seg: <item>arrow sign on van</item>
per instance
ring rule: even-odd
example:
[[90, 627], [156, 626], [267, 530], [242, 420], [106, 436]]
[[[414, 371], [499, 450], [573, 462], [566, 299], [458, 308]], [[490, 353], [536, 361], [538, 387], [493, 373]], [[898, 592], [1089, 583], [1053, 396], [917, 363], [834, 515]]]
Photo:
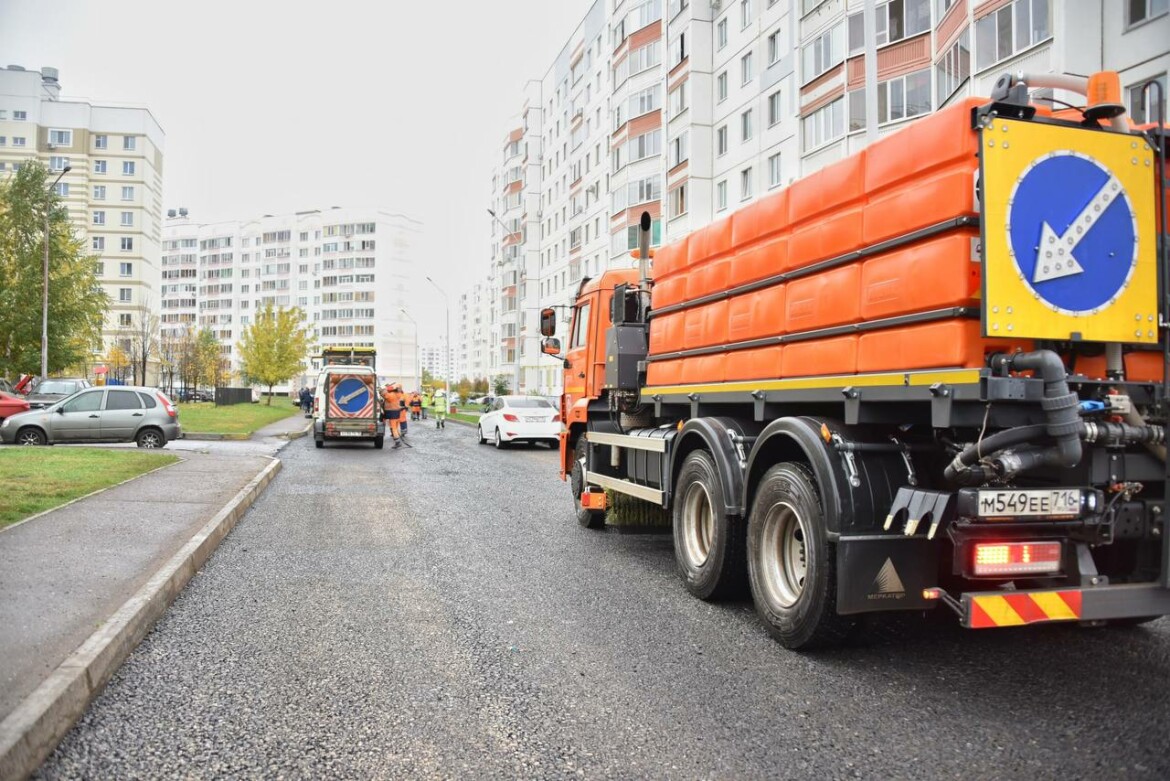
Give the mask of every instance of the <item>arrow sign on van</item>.
[[1111, 176], [1090, 200], [1062, 234], [1058, 236], [1046, 220], [1042, 226], [1040, 244], [1032, 282], [1036, 283], [1048, 281], [1083, 273], [1084, 269], [1072, 254], [1111, 203], [1121, 192], [1121, 184], [1116, 176]]

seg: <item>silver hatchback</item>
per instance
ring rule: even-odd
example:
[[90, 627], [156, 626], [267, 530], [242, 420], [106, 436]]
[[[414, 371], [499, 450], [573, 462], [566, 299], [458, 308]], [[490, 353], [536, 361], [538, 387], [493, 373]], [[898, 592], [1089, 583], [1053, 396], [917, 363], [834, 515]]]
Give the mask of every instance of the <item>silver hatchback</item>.
[[153, 388], [130, 386], [109, 386], [84, 389], [43, 409], [19, 413], [5, 419], [0, 425], [0, 441], [6, 444], [39, 445], [62, 443], [134, 442], [141, 448], [161, 448], [181, 434], [177, 410], [166, 395]]

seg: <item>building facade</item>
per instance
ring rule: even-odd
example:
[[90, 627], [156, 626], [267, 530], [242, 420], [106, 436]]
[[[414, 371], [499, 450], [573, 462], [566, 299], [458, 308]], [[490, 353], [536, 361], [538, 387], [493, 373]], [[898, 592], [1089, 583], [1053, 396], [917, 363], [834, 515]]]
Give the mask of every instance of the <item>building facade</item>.
[[[853, 152], [919, 118], [971, 95], [986, 95], [1003, 72], [1087, 75], [1100, 70], [1118, 71], [1130, 115], [1141, 122], [1156, 118], [1160, 107], [1143, 105], [1140, 85], [1155, 78], [1165, 87], [1170, 64], [1170, 4], [1165, 0], [806, 0], [598, 0], [592, 4], [543, 78], [525, 88], [523, 113], [507, 137], [504, 162], [492, 173], [492, 210], [508, 218], [492, 226], [493, 287], [503, 311], [492, 311], [492, 328], [461, 335], [469, 352], [479, 349], [501, 360], [487, 368], [490, 373], [517, 371], [512, 388], [522, 393], [556, 394], [561, 391], [560, 362], [539, 353], [535, 313], [551, 305], [564, 315], [581, 281], [609, 268], [631, 266], [641, 212], [653, 216], [652, 245], [681, 237]], [[1077, 104], [1079, 96], [1039, 86], [1033, 98]], [[539, 192], [539, 205], [533, 213], [532, 192]]]
[[256, 314], [270, 304], [278, 308], [299, 307], [304, 313], [317, 343], [313, 356], [306, 356], [306, 373], [292, 381], [295, 386], [312, 383], [321, 362], [315, 357], [323, 347], [346, 345], [377, 348], [378, 375], [408, 384], [415, 383], [418, 336], [409, 314], [414, 284], [412, 247], [422, 226], [408, 217], [376, 209], [336, 208], [205, 224], [192, 219], [184, 209], [170, 212], [163, 233], [161, 322], [160, 334], [164, 339], [180, 337], [188, 328], [212, 330], [235, 382], [241, 380], [237, 345]]
[[[88, 102], [62, 99], [58, 70], [48, 67], [35, 71], [12, 65], [0, 70], [0, 178], [33, 159], [45, 164], [54, 178], [68, 166], [56, 189], [81, 239], [98, 261], [98, 276], [111, 302], [101, 341], [86, 372], [101, 363], [115, 344], [130, 352], [129, 332], [158, 317], [160, 296], [161, 188], [165, 140], [163, 130], [148, 109], [94, 105]], [[148, 367], [148, 381], [154, 381], [157, 364]]]

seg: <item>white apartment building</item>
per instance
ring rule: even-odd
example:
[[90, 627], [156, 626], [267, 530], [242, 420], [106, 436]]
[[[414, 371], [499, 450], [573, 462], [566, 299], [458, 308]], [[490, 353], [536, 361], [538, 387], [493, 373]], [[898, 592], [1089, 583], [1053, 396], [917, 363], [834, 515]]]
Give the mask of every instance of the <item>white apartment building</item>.
[[[599, 0], [592, 5], [542, 82], [541, 117], [533, 116], [531, 94], [526, 95], [525, 129], [544, 121], [537, 147], [524, 135], [527, 157], [541, 160], [540, 285], [522, 287], [524, 313], [570, 303], [581, 280], [611, 267], [632, 265], [639, 216], [646, 210], [655, 218], [651, 244], [672, 241], [850, 153], [918, 118], [967, 96], [988, 94], [994, 81], [1005, 72], [1089, 74], [1101, 70], [1119, 71], [1129, 113], [1140, 122], [1155, 119], [1159, 108], [1141, 105], [1140, 85], [1157, 78], [1165, 89], [1170, 63], [1170, 0], [655, 0]], [[537, 356], [535, 364], [526, 363], [519, 391], [558, 394], [561, 382], [558, 362]], [[609, 135], [605, 163], [598, 168], [589, 152], [600, 127]], [[1078, 96], [1042, 89], [1037, 95], [1077, 104]], [[607, 197], [586, 200], [593, 181]], [[594, 226], [600, 217], [608, 232], [600, 244]], [[487, 350], [506, 349], [493, 330]], [[526, 246], [535, 240], [530, 230], [516, 239]], [[533, 339], [523, 343], [526, 356], [538, 349]], [[607, 90], [597, 90], [599, 68]]]
[[491, 347], [491, 301], [494, 297], [494, 281], [490, 278], [475, 282], [472, 287], [460, 295], [458, 311], [459, 318], [453, 337], [456, 341], [456, 353], [454, 361], [453, 376], [457, 379], [489, 378], [491, 374], [490, 358], [493, 351]]
[[181, 210], [164, 226], [162, 321], [159, 326], [163, 336], [178, 334], [190, 326], [213, 331], [236, 378], [240, 369], [236, 346], [257, 312], [270, 303], [276, 307], [297, 307], [304, 311], [318, 343], [313, 356], [306, 356], [307, 372], [292, 382], [296, 386], [311, 382], [320, 362], [315, 357], [324, 346], [347, 345], [377, 348], [379, 376], [407, 383], [415, 382], [417, 334], [407, 314], [413, 300], [412, 245], [421, 225], [408, 217], [376, 209], [338, 207], [238, 221], [198, 223]]
[[449, 378], [453, 384], [460, 377], [452, 371], [453, 363], [448, 360], [448, 350], [445, 342], [426, 344], [419, 346], [419, 371], [425, 370], [434, 378], [445, 381]]
[[13, 65], [0, 69], [0, 177], [4, 177], [31, 159], [47, 164], [53, 176], [70, 167], [56, 188], [81, 238], [98, 261], [99, 278], [111, 302], [103, 333], [103, 344], [93, 357], [95, 366], [118, 340], [126, 341], [125, 330], [140, 324], [144, 313], [159, 313], [161, 214], [161, 187], [165, 134], [148, 109], [94, 105], [86, 101], [61, 99], [58, 70], [48, 67], [37, 71]]

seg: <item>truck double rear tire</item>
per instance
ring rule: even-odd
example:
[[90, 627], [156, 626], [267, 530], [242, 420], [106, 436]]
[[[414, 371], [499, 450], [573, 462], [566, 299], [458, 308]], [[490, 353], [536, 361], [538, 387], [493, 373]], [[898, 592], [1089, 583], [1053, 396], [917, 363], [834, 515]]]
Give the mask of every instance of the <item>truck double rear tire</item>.
[[585, 488], [584, 473], [582, 465], [586, 458], [587, 443], [584, 434], [581, 434], [576, 443], [574, 451], [574, 460], [570, 475], [570, 485], [575, 508], [575, 514], [578, 524], [584, 528], [595, 529], [603, 528], [605, 524], [605, 513], [587, 509], [581, 506], [581, 495]]
[[824, 511], [815, 479], [810, 469], [804, 463], [788, 462], [771, 467], [760, 480], [750, 512], [748, 530], [748, 566], [751, 589], [757, 612], [769, 631], [781, 644], [790, 649], [808, 649], [838, 644], [848, 636], [854, 625], [853, 619], [836, 613], [836, 550], [828, 541]]
[[745, 580], [745, 535], [742, 518], [726, 515], [723, 489], [714, 460], [706, 450], [696, 450], [687, 455], [680, 469], [676, 484], [672, 520], [676, 564], [685, 586], [692, 595], [704, 600], [728, 598], [742, 593]]

